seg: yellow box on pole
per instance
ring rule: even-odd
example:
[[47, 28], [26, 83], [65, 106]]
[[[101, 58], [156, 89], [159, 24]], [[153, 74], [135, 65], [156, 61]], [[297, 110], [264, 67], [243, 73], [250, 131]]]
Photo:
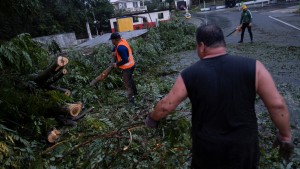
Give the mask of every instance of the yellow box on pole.
[[120, 32], [131, 31], [135, 30], [133, 28], [133, 21], [132, 17], [127, 17], [129, 18], [121, 18], [117, 19], [118, 31]]

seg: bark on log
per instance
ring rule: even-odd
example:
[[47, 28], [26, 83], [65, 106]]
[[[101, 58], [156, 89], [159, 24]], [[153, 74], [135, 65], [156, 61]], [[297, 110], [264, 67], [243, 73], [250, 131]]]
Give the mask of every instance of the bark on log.
[[46, 81], [53, 76], [59, 71], [67, 64], [68, 64], [68, 58], [67, 58], [63, 56], [58, 56], [50, 65], [48, 68], [37, 75], [34, 80], [37, 84], [39, 86], [43, 87]]
[[92, 86], [96, 84], [96, 83], [105, 79], [112, 70], [113, 68], [113, 66], [109, 66], [109, 67], [105, 69], [102, 73], [90, 82], [90, 86]]
[[69, 72], [65, 69], [60, 70], [57, 74], [54, 75], [54, 76], [47, 80], [44, 86], [48, 86], [51, 85], [56, 82], [63, 77], [63, 76], [67, 74]]
[[55, 143], [55, 141], [59, 138], [61, 133], [60, 132], [59, 130], [55, 129], [54, 129], [48, 133], [47, 140], [49, 143]]
[[66, 96], [70, 96], [71, 95], [71, 91], [67, 89], [56, 86], [51, 85], [47, 87], [47, 89], [52, 90], [57, 90], [64, 93]]

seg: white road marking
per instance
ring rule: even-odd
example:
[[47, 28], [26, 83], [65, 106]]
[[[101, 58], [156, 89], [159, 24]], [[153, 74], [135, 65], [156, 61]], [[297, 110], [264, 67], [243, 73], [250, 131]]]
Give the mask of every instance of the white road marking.
[[273, 19], [287, 25], [298, 30], [300, 30], [300, 28], [299, 28], [295, 26], [280, 20], [271, 16], [268, 17], [272, 19]]

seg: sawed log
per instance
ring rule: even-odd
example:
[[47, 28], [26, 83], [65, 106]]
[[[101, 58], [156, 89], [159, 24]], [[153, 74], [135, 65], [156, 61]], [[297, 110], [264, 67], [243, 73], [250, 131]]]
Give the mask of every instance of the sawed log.
[[74, 117], [78, 116], [78, 115], [81, 111], [83, 107], [83, 103], [82, 102], [79, 102], [75, 103], [67, 103], [65, 106], [61, 107], [61, 111], [64, 112], [66, 112], [66, 114], [71, 116]]
[[55, 128], [53, 130], [48, 133], [47, 140], [49, 143], [55, 143], [55, 141], [59, 138], [61, 133], [60, 132], [60, 131]]
[[49, 79], [62, 69], [67, 63], [68, 65], [68, 58], [64, 56], [58, 56], [50, 65], [48, 68], [37, 75], [34, 80], [37, 84], [38, 86], [42, 86], [43, 87], [48, 79]]
[[49, 115], [57, 117], [60, 115], [65, 116], [69, 116], [74, 117], [78, 116], [78, 114], [82, 111], [83, 105], [83, 103], [81, 102], [77, 102], [75, 103], [67, 103], [64, 105], [57, 106], [53, 107], [48, 110], [49, 114]]

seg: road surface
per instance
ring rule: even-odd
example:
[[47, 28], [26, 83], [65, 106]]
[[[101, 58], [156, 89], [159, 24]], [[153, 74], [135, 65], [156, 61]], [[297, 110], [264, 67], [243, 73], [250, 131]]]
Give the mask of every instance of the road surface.
[[[253, 25], [252, 29], [254, 38], [254, 42], [263, 42], [281, 45], [294, 46], [300, 46], [300, 14], [295, 12], [299, 7], [299, 2], [297, 1], [285, 3], [285, 2], [274, 4], [265, 4], [263, 7], [259, 4], [252, 5], [248, 5], [248, 9], [252, 12], [253, 18]], [[219, 25], [223, 30], [225, 35], [229, 34], [232, 31], [239, 25], [241, 10], [237, 7], [233, 8], [229, 8], [205, 12], [198, 12], [191, 17], [195, 20], [190, 22], [203, 23], [214, 23]], [[234, 34], [225, 39], [227, 43], [237, 43], [240, 39], [240, 34]], [[250, 42], [250, 38], [248, 33], [246, 29], [244, 37], [244, 42]]]

